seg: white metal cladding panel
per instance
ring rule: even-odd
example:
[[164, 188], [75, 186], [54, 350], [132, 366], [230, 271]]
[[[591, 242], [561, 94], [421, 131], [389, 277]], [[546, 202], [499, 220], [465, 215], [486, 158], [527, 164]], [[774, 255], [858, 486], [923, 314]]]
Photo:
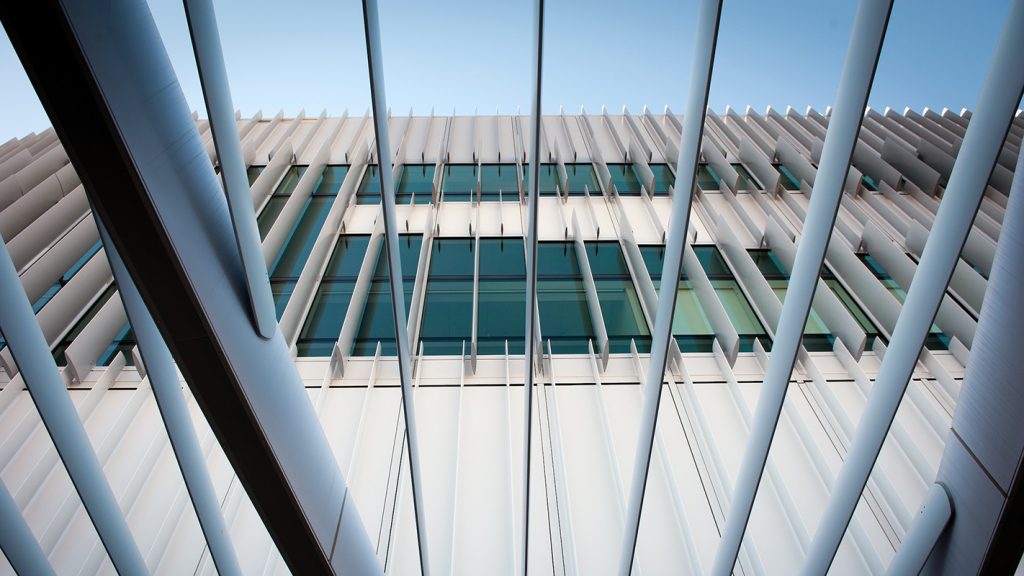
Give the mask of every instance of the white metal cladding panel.
[[[613, 355], [602, 372], [588, 356], [558, 356], [547, 365], [538, 397], [532, 476], [530, 574], [603, 573], [615, 565], [639, 417], [641, 372], [647, 356]], [[432, 566], [441, 573], [512, 573], [519, 529], [522, 423], [521, 361], [480, 356], [475, 369], [457, 357], [425, 357], [416, 363]], [[688, 376], [673, 372], [670, 393], [664, 396], [637, 559], [644, 573], [659, 574], [710, 567], [747, 435], [748, 415], [760, 392], [761, 359], [743, 352], [727, 373], [711, 354], [686, 354]], [[769, 472], [755, 506], [741, 571], [785, 574], [799, 567], [804, 553], [800, 533], [813, 534], [880, 361], [871, 350], [858, 360], [839, 353], [812, 353], [808, 368], [798, 365], [771, 456], [776, 472]], [[214, 568], [147, 386], [134, 368], [96, 368], [71, 392], [147, 562], [159, 573], [213, 573]], [[364, 522], [391, 574], [412, 574], [418, 570], [408, 471], [401, 447], [400, 398], [392, 359], [346, 358], [344, 378], [321, 390], [327, 359], [301, 359], [298, 363]], [[846, 537], [834, 570], [863, 574], [887, 565], [938, 467], [968, 351], [955, 340], [949, 352], [925, 351], [855, 518], [859, 532]], [[58, 571], [105, 572], [112, 569], [27, 394], [9, 374], [0, 373], [0, 432], [0, 473]], [[446, 150], [454, 162], [516, 162], [528, 139], [528, 125], [517, 116], [451, 117], [393, 117], [394, 140], [404, 162], [434, 164]], [[654, 161], [666, 157], [678, 134], [678, 117], [601, 115], [544, 117], [546, 137], [554, 162], [621, 162], [632, 141], [652, 149]], [[857, 189], [843, 200], [832, 245], [851, 259], [866, 227], [894, 244], [895, 250], [918, 254], [940, 201], [906, 181], [901, 191]], [[540, 239], [565, 240], [575, 214], [583, 239], [615, 240], [624, 225], [639, 244], [659, 244], [671, 202], [664, 198], [612, 197], [593, 190], [591, 198], [541, 198]], [[753, 191], [726, 197], [729, 191], [701, 193], [692, 220], [699, 244], [718, 239], [724, 225], [745, 249], [758, 247], [764, 229], [777, 224], [799, 238], [808, 198], [801, 191]], [[259, 165], [273, 149], [299, 146], [297, 163], [309, 162], [313, 151], [329, 145], [329, 163], [364, 163], [374, 134], [366, 116], [297, 120], [280, 116], [254, 123], [242, 140]], [[247, 573], [286, 573], [286, 568], [195, 404], [190, 405], [232, 536]], [[472, 231], [520, 239], [523, 217], [516, 190], [502, 203], [400, 206], [401, 231], [439, 230], [441, 237], [469, 237]], [[779, 137], [813, 160], [802, 140], [820, 137], [823, 118], [812, 111], [808, 116], [709, 115], [706, 137], [735, 163], [739, 148], [753, 144], [770, 157]], [[11, 192], [11, 203], [63, 167], [54, 135], [49, 132], [5, 145], [3, 190]], [[859, 167], [880, 183], [892, 169], [872, 142], [904, 135], [911, 151], [929, 139], [909, 134], [908, 124], [946, 138], [947, 125], [927, 114], [905, 119], [892, 114], [867, 117], [863, 151], [875, 157]], [[993, 177], [961, 263], [982, 291], [987, 282], [971, 265], [988, 270], [1004, 212], [1006, 185]], [[330, 234], [371, 234], [380, 207], [352, 201]], [[44, 264], [47, 247], [37, 242], [24, 257], [23, 277]], [[999, 162], [1012, 167], [1023, 121], [1018, 117]], [[64, 288], [57, 301], [80, 299], [82, 278]], [[77, 246], [61, 243], [61, 251], [86, 252], [84, 235]], [[937, 171], [939, 161], [924, 153], [921, 165]], [[59, 203], [37, 217], [41, 223], [62, 209]], [[362, 171], [352, 169], [346, 187], [357, 185]], [[85, 306], [60, 316], [80, 317]], [[976, 320], [963, 313], [971, 331]]]

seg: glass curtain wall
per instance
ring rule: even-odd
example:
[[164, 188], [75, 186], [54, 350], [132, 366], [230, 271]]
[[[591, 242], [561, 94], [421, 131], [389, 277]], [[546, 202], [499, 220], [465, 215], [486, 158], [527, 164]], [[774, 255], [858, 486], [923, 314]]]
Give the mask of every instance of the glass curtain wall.
[[339, 237], [297, 341], [297, 353], [299, 357], [330, 356], [334, 345], [340, 335], [342, 327], [370, 239], [370, 235], [344, 235]]
[[[382, 355], [389, 355], [393, 356], [397, 354], [389, 279], [387, 253], [382, 241], [376, 259], [376, 264], [367, 299], [355, 338], [352, 352], [354, 356], [373, 356], [380, 341]], [[411, 299], [422, 241], [422, 235], [414, 234], [400, 235], [399, 251], [403, 278], [403, 287], [405, 299], [406, 321], [410, 312]]]
[[420, 339], [424, 355], [462, 355], [464, 350], [469, 353], [472, 336], [472, 325], [475, 255], [473, 238], [445, 238], [434, 240], [432, 245], [423, 311]]
[[[692, 247], [717, 296], [739, 336], [739, 352], [752, 352], [754, 340], [759, 338], [766, 350], [771, 350], [771, 341], [766, 331], [740, 288], [731, 271], [715, 246], [701, 245]], [[695, 293], [691, 282], [683, 269], [678, 289], [672, 331], [681, 352], [712, 352], [714, 332]], [[659, 291], [664, 262], [664, 246], [640, 246], [641, 253], [655, 287]]]
[[631, 353], [630, 342], [635, 341], [638, 352], [645, 353], [650, 351], [651, 337], [636, 290], [618, 242], [612, 241], [585, 242], [586, 252], [595, 284], [609, 342], [609, 348], [611, 353]]
[[327, 166], [299, 214], [280, 253], [269, 268], [271, 286], [278, 320], [283, 313], [296, 283], [337, 195], [348, 169], [348, 166]]
[[[902, 305], [906, 298], [907, 293], [888, 273], [882, 265], [875, 259], [868, 254], [860, 254], [859, 257], [862, 262], [900, 303]], [[925, 340], [925, 347], [931, 350], [947, 350], [951, 339], [944, 333], [933, 323]]]
[[537, 277], [537, 293], [542, 336], [544, 340], [544, 350], [547, 351], [547, 341], [551, 342], [552, 352], [556, 354], [588, 354], [588, 342], [595, 338], [593, 327], [584, 289], [582, 274], [577, 260], [575, 248], [571, 242], [542, 242], [538, 244]]
[[477, 341], [477, 352], [481, 355], [504, 355], [507, 340], [509, 354], [522, 354], [524, 350], [526, 309], [525, 304], [526, 292], [524, 243], [522, 238], [481, 238], [479, 246], [478, 330]]

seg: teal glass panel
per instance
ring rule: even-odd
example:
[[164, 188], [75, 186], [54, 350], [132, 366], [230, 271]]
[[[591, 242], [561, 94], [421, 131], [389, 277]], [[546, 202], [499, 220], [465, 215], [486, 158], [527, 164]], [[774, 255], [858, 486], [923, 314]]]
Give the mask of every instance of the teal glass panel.
[[471, 238], [448, 238], [433, 240], [424, 304], [420, 337], [425, 355], [460, 355], [464, 351], [469, 352], [472, 338], [473, 290], [475, 259], [474, 248], [475, 240]]
[[607, 167], [611, 177], [612, 184], [621, 196], [639, 196], [643, 185], [641, 179], [632, 164], [608, 164]]
[[287, 171], [276, 189], [258, 215], [257, 222], [262, 240], [269, 231], [280, 214], [290, 196], [308, 167], [304, 166], [292, 166]]
[[480, 167], [481, 175], [481, 201], [498, 201], [499, 197], [506, 201], [518, 201], [519, 183], [516, 172], [516, 166], [512, 164], [485, 164]]
[[109, 287], [96, 299], [55, 347], [52, 352], [55, 360], [58, 366], [67, 366], [67, 361], [65, 352], [74, 340], [85, 328], [116, 291], [116, 287], [112, 282]]
[[865, 333], [866, 337], [866, 349], [871, 349], [876, 338], [882, 338], [883, 342], [887, 342], [880, 332], [878, 328], [868, 316], [841, 282], [827, 266], [823, 266], [821, 272], [821, 278], [837, 297]]
[[254, 165], [247, 168], [247, 174], [248, 182], [250, 186], [254, 183], [259, 176], [264, 170], [266, 166], [258, 166]]
[[[353, 346], [353, 356], [373, 356], [380, 341], [383, 355], [397, 355], [394, 327], [394, 317], [390, 291], [387, 257], [384, 242], [381, 242], [373, 278]], [[401, 235], [399, 248], [405, 300], [406, 319], [410, 312], [411, 298], [422, 240], [422, 235]]]
[[[747, 250], [755, 263], [780, 301], [784, 304], [787, 291], [789, 278], [788, 273], [771, 250]], [[802, 342], [807, 351], [832, 351], [835, 336], [830, 331], [816, 310], [812, 306], [805, 327]]]
[[537, 287], [539, 311], [545, 350], [550, 339], [553, 353], [572, 354], [584, 354], [588, 352], [588, 344], [595, 336], [587, 302], [581, 273], [573, 244], [569, 242], [543, 242], [538, 244], [538, 282]]
[[760, 183], [746, 168], [742, 163], [731, 163], [732, 166], [738, 174], [738, 179], [737, 184], [738, 190], [742, 190], [750, 188], [757, 190], [763, 190], [763, 187]]
[[347, 171], [346, 166], [328, 166], [303, 207], [277, 259], [272, 266], [270, 276], [279, 320], [283, 312], [293, 288], [305, 265], [334, 201]]
[[46, 292], [33, 303], [33, 312], [38, 313], [56, 294], [62, 287], [68, 283], [75, 274], [98, 252], [102, 245], [100, 241], [97, 241], [52, 285], [48, 288]]
[[[882, 265], [875, 259], [868, 254], [859, 254], [860, 259], [883, 285], [902, 305], [905, 301], [907, 293], [903, 289], [888, 273]], [[950, 343], [951, 339], [939, 329], [937, 325], [932, 324], [929, 333], [926, 337], [924, 346], [930, 350], [947, 350]]]
[[265, 239], [271, 228], [287, 202], [289, 196], [275, 196], [270, 198], [264, 206], [257, 219], [258, 228], [260, 233], [261, 240]]
[[[739, 352], [752, 352], [754, 339], [759, 339], [768, 351], [772, 346], [766, 331], [750, 305], [724, 260], [714, 246], [693, 246], [694, 251], [718, 298], [739, 336]], [[683, 270], [681, 274], [673, 320], [673, 334], [682, 352], [711, 352], [715, 334], [689, 279]], [[663, 268], [664, 246], [640, 246], [641, 254], [656, 289], [660, 291], [660, 280]]]
[[698, 165], [697, 180], [697, 185], [700, 190], [721, 190], [721, 184], [720, 179], [716, 172], [707, 164], [702, 163]]
[[800, 190], [800, 179], [793, 174], [783, 163], [778, 163], [774, 165], [780, 173], [780, 178], [779, 182], [783, 189], [788, 190]]
[[297, 353], [299, 357], [330, 356], [334, 345], [340, 334], [362, 263], [364, 259], [370, 237], [366, 234], [356, 236], [341, 236], [337, 242], [297, 341]]
[[481, 355], [504, 355], [506, 340], [509, 354], [520, 354], [524, 352], [525, 332], [525, 265], [523, 240], [519, 238], [481, 238], [479, 247], [480, 273], [478, 295], [478, 319], [477, 352]]
[[109, 366], [118, 353], [123, 353], [126, 359], [126, 365], [130, 366], [134, 366], [134, 358], [131, 352], [137, 344], [134, 334], [130, 324], [126, 323], [118, 333], [112, 342], [104, 351], [100, 356], [97, 362], [97, 366]]
[[601, 188], [596, 173], [592, 164], [588, 163], [574, 163], [565, 165], [568, 187], [570, 196], [583, 196], [586, 188], [592, 195], [599, 195]]
[[356, 204], [379, 204], [381, 200], [380, 193], [380, 187], [379, 168], [377, 164], [371, 164], [366, 166], [365, 171], [356, 192]]
[[[539, 178], [539, 191], [541, 196], [554, 196], [558, 190], [562, 187], [559, 181], [559, 177], [556, 164], [542, 163]], [[523, 172], [524, 192], [529, 193], [529, 185], [531, 170], [528, 165], [523, 165]]]
[[866, 174], [862, 176], [862, 181], [864, 186], [866, 190], [871, 191], [878, 191], [878, 186], [874, 179]]
[[436, 167], [432, 164], [407, 164], [402, 167], [401, 174], [396, 185], [396, 204], [430, 204], [432, 200], [433, 186], [433, 180]]
[[467, 202], [474, 198], [478, 187], [478, 170], [476, 164], [449, 164], [444, 167], [442, 183], [442, 189], [445, 201], [454, 202]]
[[667, 164], [651, 164], [650, 167], [654, 175], [654, 195], [661, 196], [667, 196], [671, 187], [675, 185], [675, 175]]
[[630, 342], [634, 341], [639, 352], [649, 352], [651, 339], [643, 312], [625, 260], [618, 242], [585, 242], [588, 261], [590, 265], [609, 342], [609, 350], [614, 353], [631, 353]]

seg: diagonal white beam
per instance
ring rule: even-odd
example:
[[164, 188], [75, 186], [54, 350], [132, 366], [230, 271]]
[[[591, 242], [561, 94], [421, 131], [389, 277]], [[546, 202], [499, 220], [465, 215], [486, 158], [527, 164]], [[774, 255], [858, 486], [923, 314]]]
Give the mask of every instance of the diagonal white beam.
[[897, 576], [912, 574], [920, 574], [929, 556], [946, 527], [952, 519], [954, 514], [953, 506], [947, 489], [938, 482], [931, 486], [928, 494], [908, 532], [904, 536], [895, 556], [886, 571], [886, 575]]
[[0, 241], [0, 327], [41, 418], [115, 568], [120, 574], [148, 574], [148, 568], [139, 550], [60, 374], [4, 242]]
[[738, 555], [783, 406], [790, 378], [818, 281], [821, 268], [834, 225], [854, 147], [856, 143], [891, 10], [892, 0], [861, 0], [858, 5], [833, 109], [825, 139], [819, 167], [793, 267], [754, 419], [730, 504], [725, 528], [712, 571], [715, 576], [731, 574]]
[[696, 21], [696, 44], [679, 149], [670, 220], [667, 235], [661, 284], [652, 337], [650, 362], [643, 390], [643, 405], [632, 479], [626, 513], [623, 545], [619, 574], [628, 576], [632, 570], [650, 464], [662, 388], [672, 334], [671, 330], [685, 246], [697, 166], [699, 160], [708, 96], [712, 75], [722, 4], [721, 0], [703, 0]]
[[277, 320], [253, 204], [232, 104], [232, 100], [212, 0], [184, 0], [184, 5], [214, 142], [219, 160], [231, 220], [242, 265], [254, 327], [261, 338], [270, 339], [277, 329]]
[[936, 216], [926, 245], [860, 422], [810, 550], [803, 572], [807, 575], [824, 574], [829, 569], [901, 402], [924, 342], [937, 312], [981, 202], [989, 179], [1024, 91], [1024, 68], [1019, 64], [1024, 56], [1024, 0], [1015, 0], [1010, 9], [994, 56]]
[[102, 222], [97, 219], [97, 226], [126, 312], [143, 358], [148, 378], [177, 461], [218, 573], [225, 576], [242, 575], [241, 569], [222, 514], [218, 497], [210, 476], [203, 453], [184, 399], [173, 358]]
[[53, 569], [48, 559], [24, 518], [15, 501], [4, 483], [0, 481], [0, 523], [4, 527], [0, 532], [0, 549], [17, 574], [30, 574], [44, 576], [56, 574]]
[[523, 490], [521, 521], [521, 545], [522, 575], [527, 575], [529, 539], [530, 476], [532, 429], [532, 403], [536, 344], [537, 286], [537, 227], [539, 203], [540, 146], [542, 139], [542, 112], [541, 108], [543, 45], [544, 0], [534, 0], [534, 8], [531, 109], [530, 122], [529, 172], [530, 176], [527, 186], [527, 204], [528, 208], [525, 255], [526, 275], [526, 299], [524, 367], [524, 401]]
[[389, 135], [380, 32], [379, 10], [376, 0], [363, 0], [363, 12], [376, 147], [380, 177], [381, 197], [385, 231], [384, 237], [388, 263], [395, 335], [398, 356], [406, 439], [409, 451], [410, 473], [418, 542], [421, 573], [425, 576], [429, 574], [427, 534], [422, 493], [417, 429], [415, 417], [409, 342], [404, 299], [403, 280], [400, 260], [398, 226], [396, 220], [395, 196]]

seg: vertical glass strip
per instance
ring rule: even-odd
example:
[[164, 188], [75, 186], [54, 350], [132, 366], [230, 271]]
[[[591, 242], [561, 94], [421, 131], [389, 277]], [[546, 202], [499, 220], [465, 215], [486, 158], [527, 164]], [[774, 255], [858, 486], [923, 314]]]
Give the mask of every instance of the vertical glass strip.
[[[387, 257], [384, 242], [381, 241], [373, 277], [353, 347], [353, 356], [374, 356], [377, 344], [381, 343], [382, 355], [396, 356], [397, 352], [395, 337]], [[413, 291], [422, 238], [419, 234], [400, 235], [400, 253], [407, 318], [410, 313], [411, 296]]]
[[475, 240], [471, 238], [434, 239], [432, 247], [421, 328], [421, 339], [424, 355], [461, 355], [465, 343], [467, 352], [472, 338], [473, 288], [475, 262], [474, 247]]
[[618, 242], [612, 241], [594, 241], [585, 243], [588, 259], [594, 279], [605, 326], [608, 335], [610, 351], [614, 353], [630, 353], [630, 341], [635, 341], [637, 350], [645, 353], [650, 351], [651, 337], [636, 290]]
[[480, 267], [478, 297], [478, 318], [477, 355], [505, 355], [505, 341], [510, 352], [517, 354], [524, 348], [526, 310], [525, 305], [525, 259], [522, 238], [480, 238]]
[[297, 343], [297, 355], [301, 357], [329, 357], [341, 332], [342, 327], [369, 242], [370, 235], [347, 235], [339, 237], [300, 333]]
[[595, 338], [581, 273], [574, 246], [571, 242], [540, 242], [538, 246], [537, 275], [537, 292], [542, 334], [545, 343], [550, 340], [553, 353], [570, 354], [587, 354], [589, 341]]
[[99, 240], [93, 245], [52, 285], [48, 288], [46, 292], [33, 303], [33, 312], [38, 313], [56, 294], [62, 287], [68, 283], [75, 274], [98, 252], [101, 247], [101, 242]]
[[278, 320], [283, 313], [292, 292], [334, 202], [348, 169], [348, 166], [327, 166], [310, 196], [303, 207], [277, 258], [270, 268], [270, 279]]

